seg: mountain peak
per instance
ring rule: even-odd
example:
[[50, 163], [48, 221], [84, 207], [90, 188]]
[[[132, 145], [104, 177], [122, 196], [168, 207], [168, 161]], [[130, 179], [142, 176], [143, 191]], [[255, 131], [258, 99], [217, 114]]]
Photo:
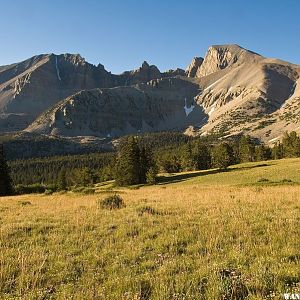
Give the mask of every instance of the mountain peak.
[[223, 45], [213, 45], [209, 47], [203, 62], [197, 72], [196, 77], [202, 77], [229, 67], [234, 64], [239, 63], [237, 64], [248, 63], [253, 62], [263, 58], [262, 56], [254, 52], [248, 50], [236, 44], [227, 44]]
[[192, 61], [188, 66], [186, 69], [186, 75], [189, 77], [195, 77], [198, 70], [203, 62], [203, 58], [201, 57], [194, 57]]
[[148, 69], [150, 66], [147, 61], [144, 61], [142, 64], [141, 68], [144, 69]]

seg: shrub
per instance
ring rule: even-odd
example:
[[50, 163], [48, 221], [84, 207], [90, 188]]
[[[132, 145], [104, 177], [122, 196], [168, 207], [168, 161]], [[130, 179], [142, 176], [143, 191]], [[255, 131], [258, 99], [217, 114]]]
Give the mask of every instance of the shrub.
[[119, 209], [126, 206], [123, 200], [119, 195], [115, 194], [115, 195], [108, 196], [105, 198], [98, 201], [100, 208], [105, 209], [111, 209], [109, 210], [115, 209]]

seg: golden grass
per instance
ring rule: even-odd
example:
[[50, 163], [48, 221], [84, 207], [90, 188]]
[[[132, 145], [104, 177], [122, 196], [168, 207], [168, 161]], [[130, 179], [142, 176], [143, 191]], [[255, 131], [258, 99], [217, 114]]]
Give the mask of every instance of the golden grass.
[[[127, 207], [117, 210], [99, 209], [98, 200], [104, 198], [106, 194], [80, 195], [71, 193], [59, 195], [32, 195], [0, 198], [0, 299], [74, 299], [262, 299], [282, 299], [284, 292], [299, 290], [300, 271], [299, 266], [300, 253], [299, 246], [300, 227], [299, 222], [300, 198], [300, 185], [266, 186], [245, 186], [229, 184], [221, 185], [218, 180], [223, 174], [210, 174], [210, 184], [199, 184], [204, 176], [197, 177], [177, 183], [145, 187], [136, 190], [120, 189], [121, 194]], [[217, 177], [216, 185], [212, 185], [213, 176]], [[238, 172], [244, 174], [249, 169], [242, 169]], [[234, 174], [228, 171], [227, 176]]]

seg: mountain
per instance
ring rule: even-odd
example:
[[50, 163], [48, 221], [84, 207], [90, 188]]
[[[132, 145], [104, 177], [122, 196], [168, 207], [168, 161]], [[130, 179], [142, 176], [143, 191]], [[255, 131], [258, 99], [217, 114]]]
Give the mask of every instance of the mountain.
[[33, 57], [23, 62], [3, 67], [0, 68], [0, 125], [1, 131], [10, 131], [23, 129], [33, 121], [41, 113], [59, 101], [72, 94], [84, 89], [91, 89], [99, 86], [104, 87], [109, 87], [118, 85], [116, 78], [104, 69], [102, 65], [95, 66], [88, 63], [79, 55], [66, 54], [62, 55], [47, 54]]
[[192, 125], [199, 125], [199, 121], [205, 118], [202, 108], [194, 105], [194, 97], [199, 93], [198, 85], [188, 81], [173, 77], [173, 78], [154, 79], [148, 82], [131, 86], [88, 90], [82, 91], [65, 99], [40, 116], [37, 120], [28, 127], [25, 131], [52, 135], [71, 136], [85, 136], [116, 137], [122, 135], [153, 131], [175, 130], [179, 131]]
[[[127, 72], [120, 75], [115, 75], [105, 70], [103, 65], [99, 64], [95, 66], [87, 62], [78, 54], [64, 54], [60, 55], [48, 54], [35, 56], [22, 62], [6, 66], [0, 67], [0, 132], [23, 130], [31, 123], [42, 113], [63, 99], [82, 90], [87, 90], [97, 88], [103, 88], [135, 84], [159, 78], [166, 77], [166, 74], [160, 72], [157, 67], [144, 62], [139, 69]], [[174, 76], [176, 71], [171, 71], [170, 76]]]
[[154, 65], [150, 65], [145, 61], [139, 68], [116, 75], [109, 72], [101, 65], [95, 66], [85, 61], [80, 55], [68, 54], [58, 55], [50, 54], [36, 56], [21, 63], [0, 67], [0, 132], [23, 130], [29, 134], [40, 134], [65, 137], [92, 136], [99, 138], [115, 137], [131, 133], [168, 130], [184, 131], [192, 135], [206, 135], [214, 133], [227, 137], [245, 133], [269, 143], [279, 140], [286, 130], [295, 130], [300, 132], [300, 66], [277, 59], [270, 59], [236, 45], [215, 45], [210, 47], [204, 57], [196, 56], [185, 70], [179, 69], [162, 72]]
[[196, 97], [197, 104], [203, 107], [208, 117], [208, 122], [196, 133], [204, 135], [215, 132], [225, 136], [246, 133], [267, 142], [279, 139], [285, 130], [299, 130], [297, 114], [300, 104], [299, 99], [300, 93], [299, 83], [300, 67], [277, 59], [269, 59], [235, 45], [225, 45], [223, 46], [213, 46], [209, 48], [203, 62], [195, 75], [202, 90]]

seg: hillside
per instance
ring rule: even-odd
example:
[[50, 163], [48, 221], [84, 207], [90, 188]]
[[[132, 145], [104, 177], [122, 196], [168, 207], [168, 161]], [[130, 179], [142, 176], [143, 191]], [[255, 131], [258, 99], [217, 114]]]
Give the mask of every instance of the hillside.
[[[204, 171], [196, 173], [184, 173], [161, 178], [161, 183], [155, 186], [115, 189], [109, 183], [96, 185], [97, 194], [83, 195], [70, 192], [66, 194], [15, 196], [0, 198], [0, 216], [2, 224], [0, 239], [1, 259], [0, 297], [8, 299], [54, 298], [117, 299], [241, 299], [281, 299], [283, 292], [299, 292], [300, 275], [297, 266], [299, 262], [299, 251], [297, 242], [299, 238], [300, 159], [289, 159], [232, 166], [228, 172]], [[124, 199], [126, 207], [116, 210], [100, 208], [99, 200], [116, 192]]]

